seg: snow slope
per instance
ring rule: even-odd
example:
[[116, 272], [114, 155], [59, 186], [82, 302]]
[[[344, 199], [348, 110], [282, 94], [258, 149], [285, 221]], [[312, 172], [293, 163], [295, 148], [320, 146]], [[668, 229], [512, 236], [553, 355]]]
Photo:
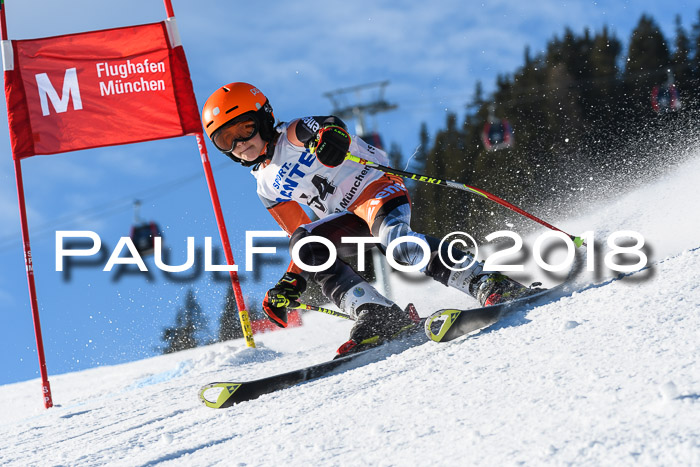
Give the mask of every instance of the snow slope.
[[[553, 221], [573, 232], [596, 231], [598, 256], [605, 254], [605, 238], [616, 230], [636, 230], [645, 236], [651, 268], [624, 277], [603, 268], [579, 276], [576, 290], [551, 303], [518, 313], [475, 337], [444, 344], [428, 343], [375, 362], [223, 410], [207, 409], [195, 397], [201, 383], [226, 379], [252, 379], [323, 361], [346, 339], [350, 323], [323, 315], [307, 315], [304, 327], [255, 337], [260, 348], [247, 349], [237, 340], [127, 364], [50, 377], [56, 406], [48, 411], [41, 408], [38, 380], [0, 386], [0, 464], [7, 465], [189, 465], [540, 465], [700, 465], [700, 286], [700, 248], [697, 181], [700, 176], [700, 153], [661, 180], [596, 208], [590, 216]], [[441, 286], [394, 283], [397, 302], [415, 301], [422, 310], [454, 305], [459, 297]]]

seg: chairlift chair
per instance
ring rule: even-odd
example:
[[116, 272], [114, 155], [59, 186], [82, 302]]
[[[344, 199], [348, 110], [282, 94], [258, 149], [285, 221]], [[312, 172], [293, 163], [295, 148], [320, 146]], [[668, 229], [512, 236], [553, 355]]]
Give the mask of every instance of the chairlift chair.
[[154, 221], [144, 221], [139, 217], [140, 201], [136, 200], [134, 203], [134, 223], [131, 228], [130, 237], [134, 245], [141, 256], [144, 256], [153, 254], [155, 243], [155, 236], [162, 236], [162, 235], [158, 226]]
[[486, 123], [482, 131], [482, 141], [487, 150], [492, 151], [512, 147], [514, 141], [512, 128], [507, 120], [503, 119], [495, 119]]
[[654, 86], [651, 93], [651, 101], [653, 109], [657, 112], [675, 111], [681, 109], [681, 103], [678, 90], [674, 83], [666, 83], [668, 84]]
[[507, 120], [496, 117], [495, 108], [495, 104], [491, 103], [488, 107], [488, 117], [481, 134], [482, 142], [488, 151], [495, 151], [501, 149], [512, 147], [514, 141], [512, 128]]

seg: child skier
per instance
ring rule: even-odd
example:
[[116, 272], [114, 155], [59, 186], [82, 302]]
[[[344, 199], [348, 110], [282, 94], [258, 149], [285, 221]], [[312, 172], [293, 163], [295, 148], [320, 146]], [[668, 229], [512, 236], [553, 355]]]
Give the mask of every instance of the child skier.
[[[239, 82], [226, 85], [216, 90], [204, 104], [202, 116], [205, 131], [215, 146], [234, 161], [251, 168], [257, 182], [257, 193], [266, 208], [290, 238], [290, 250], [300, 241], [310, 236], [321, 236], [331, 241], [340, 257], [352, 256], [357, 250], [357, 243], [342, 243], [342, 237], [376, 237], [383, 253], [392, 240], [406, 236], [422, 240], [430, 246], [430, 258], [421, 271], [441, 283], [469, 294], [485, 306], [528, 293], [529, 289], [499, 273], [484, 273], [482, 264], [469, 255], [455, 250], [451, 257], [459, 259], [456, 264], [444, 264], [448, 254], [438, 255], [439, 240], [412, 230], [410, 226], [411, 207], [408, 193], [402, 179], [345, 159], [347, 153], [384, 165], [388, 165], [387, 154], [356, 137], [351, 138], [344, 123], [335, 116], [314, 116], [276, 125], [272, 107], [263, 93], [252, 85]], [[284, 275], [265, 295], [262, 308], [270, 320], [282, 328], [287, 326], [287, 307], [296, 307], [309, 279], [318, 283], [326, 297], [355, 319], [349, 340], [338, 349], [338, 355], [354, 353], [392, 338], [416, 325], [407, 312], [382, 295], [341, 259], [336, 259], [328, 268], [317, 272], [306, 272], [292, 262]], [[329, 248], [316, 242], [308, 242], [299, 249], [299, 259], [308, 266], [324, 265], [329, 259]], [[417, 265], [423, 260], [424, 251], [416, 242], [402, 242], [393, 252], [398, 264]], [[320, 219], [312, 223], [300, 204], [308, 205]]]

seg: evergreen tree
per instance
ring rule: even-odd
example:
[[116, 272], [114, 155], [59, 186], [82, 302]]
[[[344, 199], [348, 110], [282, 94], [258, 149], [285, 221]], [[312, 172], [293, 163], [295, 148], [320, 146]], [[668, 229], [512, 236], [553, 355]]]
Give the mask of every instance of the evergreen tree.
[[[462, 229], [466, 226], [471, 197], [468, 193], [454, 190], [449, 190], [430, 184], [421, 183], [416, 187], [417, 193], [414, 200], [419, 200], [420, 214], [414, 217], [419, 228], [436, 236], [441, 236], [455, 230]], [[478, 148], [468, 149], [464, 125], [457, 125], [457, 115], [451, 112], [446, 115], [446, 124], [447, 128], [436, 135], [434, 144], [427, 156], [426, 173], [433, 177], [470, 183]]]
[[258, 320], [267, 319], [267, 317], [263, 311], [261, 307], [260, 301], [254, 300], [248, 296], [246, 299], [246, 306], [251, 320]]
[[602, 32], [595, 36], [590, 54], [591, 72], [590, 85], [591, 91], [584, 113], [595, 127], [605, 126], [612, 121], [611, 116], [616, 113], [622, 92], [620, 74], [617, 64], [622, 48], [621, 42], [615, 37], [610, 35], [606, 26]]
[[[645, 163], [653, 161], [658, 145], [636, 144], [648, 136], [675, 138], [665, 125], [672, 124], [684, 110], [656, 115], [651, 106], [652, 87], [667, 83], [669, 68], [675, 73], [678, 86], [695, 72], [694, 90], [700, 85], [700, 14], [689, 39], [678, 18], [673, 52], [653, 19], [643, 14], [630, 38], [625, 65], [621, 66], [622, 42], [605, 27], [597, 34], [585, 29], [581, 35], [567, 28], [561, 36], [550, 40], [544, 52], [533, 54], [528, 46], [524, 49], [523, 66], [510, 75], [498, 75], [496, 89], [490, 96], [484, 97], [481, 82], [477, 85], [461, 128], [456, 127], [454, 115], [448, 115], [445, 129], [437, 132], [434, 142], [426, 151], [426, 173], [440, 178], [457, 180], [491, 192], [527, 210], [534, 208], [536, 213], [547, 207], [554, 209], [572, 197], [580, 196], [581, 190], [592, 173], [614, 177], [624, 169], [628, 174], [631, 156], [636, 167], [643, 168]], [[532, 224], [495, 206], [484, 198], [452, 190], [439, 190], [430, 185], [418, 184], [413, 199], [417, 211], [414, 220], [417, 229], [438, 235], [447, 228], [467, 231], [476, 235], [514, 224], [519, 228]], [[487, 150], [481, 142], [482, 131], [489, 118], [508, 120], [513, 128], [515, 145], [507, 149]]]
[[235, 298], [233, 287], [229, 284], [224, 303], [224, 308], [219, 320], [219, 327], [218, 340], [223, 341], [235, 339], [244, 337], [238, 313], [238, 307]]
[[166, 354], [197, 347], [199, 343], [196, 337], [196, 333], [200, 331], [205, 331], [207, 327], [206, 320], [201, 307], [197, 301], [194, 293], [191, 288], [187, 293], [185, 300], [185, 306], [179, 309], [176, 315], [176, 326], [165, 328], [161, 339], [167, 344], [162, 353]]
[[[420, 126], [419, 135], [419, 145], [411, 155], [408, 161], [408, 170], [418, 173], [424, 173], [426, 169], [427, 158], [430, 147], [430, 140], [427, 125], [424, 121]], [[414, 182], [409, 182], [408, 186], [411, 188], [415, 186]]]
[[[458, 149], [460, 137], [456, 125], [456, 116], [448, 112], [447, 119], [447, 129], [436, 136], [434, 147], [427, 156], [426, 163], [426, 170], [432, 177], [451, 179], [455, 179], [455, 170], [459, 165], [459, 156], [455, 153]], [[420, 200], [418, 208], [419, 216], [414, 216], [416, 227], [427, 232], [436, 233], [444, 229], [446, 224], [450, 223], [452, 219], [445, 219], [444, 212], [450, 212], [448, 204], [450, 196], [454, 193], [448, 193], [444, 190], [430, 184], [418, 183], [416, 187], [416, 193], [415, 200]]]
[[[432, 221], [424, 217], [434, 205], [434, 201], [429, 192], [425, 190], [421, 183], [410, 180], [406, 180], [407, 187], [412, 195], [414, 211], [421, 214], [418, 216], [413, 216], [413, 225], [417, 228], [427, 228], [427, 226], [432, 225]], [[428, 165], [428, 159], [430, 148], [430, 140], [427, 125], [424, 121], [420, 126], [419, 139], [419, 145], [415, 152], [409, 160], [408, 170], [418, 173], [432, 173], [433, 168]]]
[[627, 59], [627, 64], [623, 74], [626, 94], [631, 98], [628, 104], [639, 122], [643, 119], [648, 117], [653, 113], [650, 103], [650, 94], [654, 86], [661, 85], [667, 82], [667, 71], [670, 66], [670, 54], [667, 42], [658, 26], [652, 18], [643, 14], [631, 37]]
[[694, 94], [694, 92], [691, 93], [692, 70], [691, 66], [690, 53], [691, 46], [690, 39], [682, 24], [680, 15], [676, 15], [675, 20], [675, 36], [674, 51], [671, 59], [672, 65], [671, 70], [673, 74], [675, 81], [678, 85], [682, 96]]
[[[697, 89], [700, 85], [700, 10], [699, 10], [696, 22], [692, 25], [691, 40], [690, 39], [692, 56], [691, 65], [691, 71], [693, 74], [693, 80], [690, 88]], [[698, 97], [694, 95], [694, 100], [693, 104], [697, 106], [698, 104]]]
[[580, 142], [580, 146], [588, 149], [582, 151], [580, 159], [585, 159], [586, 169], [595, 171], [606, 163], [610, 153], [615, 151], [614, 147], [620, 139], [621, 110], [625, 108], [624, 90], [621, 70], [618, 66], [620, 55], [622, 51], [622, 43], [618, 38], [610, 34], [606, 26], [600, 32], [595, 34], [589, 56], [591, 73], [586, 100], [582, 103], [583, 125], [586, 133]]
[[584, 38], [578, 38], [568, 27], [561, 42], [555, 38], [548, 48], [546, 55], [546, 66], [543, 72], [545, 76], [545, 98], [543, 103], [545, 111], [547, 126], [550, 130], [551, 152], [557, 152], [566, 139], [576, 139], [577, 134], [582, 133], [583, 118], [581, 111], [583, 101], [588, 100], [591, 93], [587, 86], [581, 86], [581, 83], [589, 83], [591, 74], [589, 57], [593, 44], [587, 30]]
[[472, 100], [467, 106], [467, 112], [465, 120], [465, 131], [470, 127], [478, 124], [478, 112], [485, 104], [483, 96], [483, 86], [480, 80], [475, 83], [475, 88]]
[[403, 157], [402, 155], [400, 146], [396, 143], [392, 141], [388, 155], [387, 153], [390, 163], [390, 167], [400, 169], [402, 169], [402, 161]]
[[693, 58], [692, 59], [693, 69], [696, 73], [700, 72], [700, 10], [698, 10], [696, 21], [691, 27], [691, 35], [690, 39]]
[[422, 172], [425, 168], [427, 156], [429, 150], [430, 140], [427, 124], [423, 122], [420, 127], [419, 140], [419, 146], [416, 150], [415, 155], [413, 159], [417, 171], [421, 171]]

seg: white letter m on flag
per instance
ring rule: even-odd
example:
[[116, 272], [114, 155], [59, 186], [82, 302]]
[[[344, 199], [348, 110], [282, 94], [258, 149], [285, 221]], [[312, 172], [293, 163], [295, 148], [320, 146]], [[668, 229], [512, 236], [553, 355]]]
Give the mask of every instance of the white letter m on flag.
[[82, 104], [78, 82], [76, 68], [72, 68], [65, 71], [62, 93], [60, 99], [48, 76], [46, 73], [35, 74], [35, 76], [38, 87], [39, 94], [43, 117], [49, 115], [49, 109], [48, 100], [50, 100], [57, 113], [62, 113], [67, 111], [68, 103], [72, 94], [73, 100], [73, 106], [74, 110], [82, 110]]

